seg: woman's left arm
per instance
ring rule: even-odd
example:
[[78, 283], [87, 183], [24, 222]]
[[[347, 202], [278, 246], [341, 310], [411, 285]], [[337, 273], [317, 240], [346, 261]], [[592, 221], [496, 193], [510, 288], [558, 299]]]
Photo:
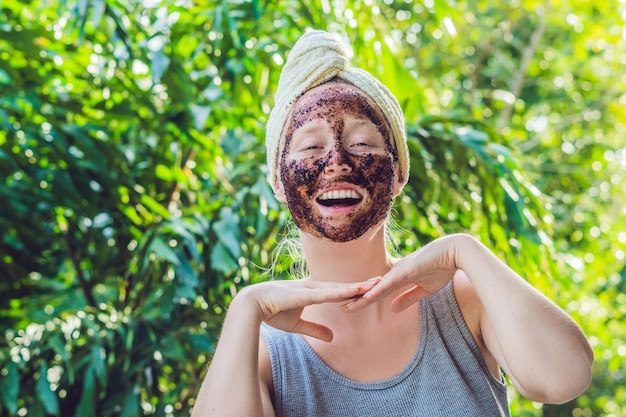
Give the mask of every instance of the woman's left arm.
[[454, 234], [435, 240], [399, 262], [384, 276], [379, 284], [357, 301], [346, 307], [347, 311], [360, 308], [377, 300], [401, 286], [409, 288], [392, 301], [392, 309], [401, 311], [418, 300], [443, 288], [460, 269], [465, 273], [480, 302], [477, 315], [484, 344], [522, 395], [533, 401], [548, 403], [560, 403], [568, 401], [582, 393], [590, 383], [593, 352], [582, 330], [569, 315], [517, 274], [474, 237], [464, 234]]
[[593, 352], [582, 330], [567, 313], [523, 279], [477, 240], [467, 235], [458, 235], [458, 267], [466, 274], [482, 305], [480, 317], [480, 328], [484, 343], [522, 395], [533, 401], [548, 403], [563, 403], [580, 395], [590, 384]]

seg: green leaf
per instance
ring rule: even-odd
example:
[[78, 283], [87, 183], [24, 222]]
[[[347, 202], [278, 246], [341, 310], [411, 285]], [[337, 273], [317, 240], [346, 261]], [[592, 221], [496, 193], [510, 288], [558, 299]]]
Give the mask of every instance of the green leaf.
[[64, 372], [67, 377], [70, 384], [74, 384], [74, 369], [70, 360], [70, 358], [66, 348], [65, 342], [63, 338], [59, 333], [49, 338], [48, 344], [53, 348], [54, 352], [60, 356], [65, 366]]
[[169, 57], [161, 51], [158, 51], [154, 53], [151, 61], [152, 77], [154, 83], [156, 84], [160, 83], [163, 75], [168, 68], [170, 63]]
[[146, 194], [142, 194], [140, 198], [143, 205], [147, 208], [153, 213], [161, 216], [166, 219], [170, 219], [170, 214], [166, 208], [164, 207], [152, 197]]
[[255, 194], [264, 199], [270, 209], [275, 210], [279, 210], [280, 206], [266, 178], [261, 176], [250, 189], [251, 192]]
[[188, 221], [188, 222], [184, 219], [179, 217], [175, 217], [170, 220], [166, 225], [171, 231], [182, 237], [186, 240], [190, 241], [194, 241], [194, 237], [192, 233], [197, 233], [201, 234], [206, 233], [205, 225], [201, 224], [197, 221]]
[[84, 375], [83, 388], [80, 397], [80, 401], [76, 410], [74, 417], [92, 417], [94, 413], [95, 385], [94, 368], [90, 365], [87, 369]]
[[477, 130], [473, 128], [464, 126], [456, 129], [455, 132], [462, 141], [467, 142], [481, 144], [485, 144], [488, 140], [488, 134], [482, 131]]
[[213, 352], [215, 347], [208, 339], [206, 335], [195, 335], [189, 334], [185, 337], [195, 350], [203, 352]]
[[0, 393], [2, 396], [3, 402], [10, 416], [14, 416], [17, 412], [18, 408], [17, 402], [19, 394], [19, 379], [18, 366], [13, 361], [9, 361], [6, 366], [6, 375], [0, 379]]
[[59, 416], [60, 411], [59, 408], [58, 399], [54, 392], [50, 389], [50, 385], [47, 378], [48, 366], [47, 362], [43, 362], [39, 369], [39, 374], [36, 382], [35, 391], [40, 404], [41, 404], [48, 414]]
[[168, 336], [163, 338], [159, 345], [159, 349], [164, 357], [170, 359], [174, 361], [185, 360], [185, 353], [183, 348], [177, 338], [173, 336]]
[[172, 181], [174, 177], [174, 175], [171, 168], [163, 164], [158, 164], [155, 168], [155, 173], [156, 177], [161, 179], [165, 181]]
[[183, 299], [190, 300], [196, 298], [197, 294], [196, 290], [195, 289], [196, 286], [192, 286], [187, 284], [181, 284], [176, 287], [175, 297], [178, 299]]
[[220, 219], [213, 223], [213, 228], [219, 240], [230, 253], [234, 259], [238, 259], [241, 255], [240, 238], [238, 229], [239, 225], [239, 217], [234, 213], [230, 207], [223, 208], [220, 214]]
[[1, 68], [0, 69], [0, 84], [5, 85], [10, 85], [12, 81], [11, 78], [8, 73]]
[[105, 354], [103, 351], [103, 347], [99, 345], [94, 345], [91, 349], [91, 361], [90, 365], [98, 381], [102, 387], [106, 387], [107, 383], [107, 377], [106, 366], [104, 358]]
[[139, 399], [136, 393], [132, 390], [128, 390], [127, 394], [125, 396], [121, 411], [118, 417], [137, 417], [140, 411], [139, 408]]
[[211, 249], [211, 265], [213, 269], [226, 273], [230, 273], [234, 271], [238, 268], [238, 265], [233, 258], [231, 254], [224, 245], [220, 241]]
[[195, 287], [199, 283], [197, 274], [192, 265], [187, 258], [182, 258], [178, 263], [175, 268], [175, 272], [181, 283]]
[[142, 219], [139, 215], [135, 207], [130, 206], [126, 206], [121, 209], [121, 212], [131, 221], [135, 224], [138, 225], [143, 224]]
[[180, 264], [178, 257], [174, 251], [159, 237], [155, 237], [151, 243], [149, 249], [149, 253], [153, 253], [159, 258], [176, 265]]

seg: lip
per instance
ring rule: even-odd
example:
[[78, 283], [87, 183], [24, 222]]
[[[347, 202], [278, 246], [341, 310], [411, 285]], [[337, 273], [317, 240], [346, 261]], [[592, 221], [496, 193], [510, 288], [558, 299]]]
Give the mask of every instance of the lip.
[[364, 198], [366, 194], [362, 190], [355, 186], [351, 184], [338, 184], [333, 186], [324, 188], [318, 192], [315, 196], [316, 200], [320, 198], [323, 194], [333, 191], [345, 191], [356, 192], [360, 196]]
[[[329, 213], [330, 214], [344, 214], [349, 213], [355, 210], [362, 204], [365, 199], [365, 192], [354, 186], [350, 184], [338, 184], [331, 187], [325, 188], [319, 191], [315, 197], [315, 202], [318, 207], [320, 211]], [[343, 206], [331, 207], [325, 206], [319, 203], [319, 198], [323, 195], [332, 191], [337, 191], [356, 192], [362, 199], [355, 204], [347, 206]]]

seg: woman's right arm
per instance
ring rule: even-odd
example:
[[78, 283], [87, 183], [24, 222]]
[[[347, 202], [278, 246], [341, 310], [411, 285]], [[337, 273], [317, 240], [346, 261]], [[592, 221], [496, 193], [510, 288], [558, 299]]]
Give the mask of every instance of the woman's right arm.
[[282, 330], [304, 334], [327, 341], [332, 340], [332, 330], [317, 323], [303, 320], [300, 315], [306, 306], [329, 302], [340, 302], [361, 296], [372, 288], [381, 278], [374, 278], [360, 283], [327, 283], [308, 280], [272, 281], [245, 287], [232, 301], [225, 319], [219, 341], [209, 369], [196, 400], [191, 417], [230, 417], [253, 416], [274, 417], [274, 411], [270, 402], [271, 376], [265, 346], [260, 347], [260, 326], [263, 321], [274, 327]]
[[221, 335], [207, 374], [203, 382], [192, 413], [192, 417], [262, 416], [267, 417], [273, 417], [274, 415], [268, 395], [269, 391], [268, 387], [262, 387], [259, 372], [259, 335], [262, 318], [251, 297], [242, 292], [232, 301], [224, 322]]

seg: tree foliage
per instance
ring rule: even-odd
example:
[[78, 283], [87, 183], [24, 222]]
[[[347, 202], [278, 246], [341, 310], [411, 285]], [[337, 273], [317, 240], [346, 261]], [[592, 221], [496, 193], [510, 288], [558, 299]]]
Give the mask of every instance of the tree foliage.
[[[304, 29], [319, 28], [338, 32], [353, 44], [354, 64], [373, 72], [398, 96], [407, 116], [412, 177], [394, 208], [397, 227], [392, 236], [399, 253], [406, 253], [444, 233], [467, 231], [479, 237], [525, 277], [572, 314], [589, 334], [597, 356], [592, 387], [580, 398], [562, 406], [539, 406], [510, 391], [514, 416], [626, 416], [626, 377], [622, 365], [626, 352], [626, 150], [624, 146], [626, 105], [624, 4], [528, 1], [497, 5], [487, 1], [323, 1], [316, 3], [292, 0], [183, 1], [57, 0], [35, 1], [0, 0], [0, 254], [0, 416], [95, 416], [186, 415], [192, 406], [230, 299], [241, 287], [264, 278], [289, 216], [275, 200], [267, 183], [263, 141], [264, 127], [285, 55]], [[282, 255], [274, 266], [278, 276], [288, 276], [290, 259]]]

